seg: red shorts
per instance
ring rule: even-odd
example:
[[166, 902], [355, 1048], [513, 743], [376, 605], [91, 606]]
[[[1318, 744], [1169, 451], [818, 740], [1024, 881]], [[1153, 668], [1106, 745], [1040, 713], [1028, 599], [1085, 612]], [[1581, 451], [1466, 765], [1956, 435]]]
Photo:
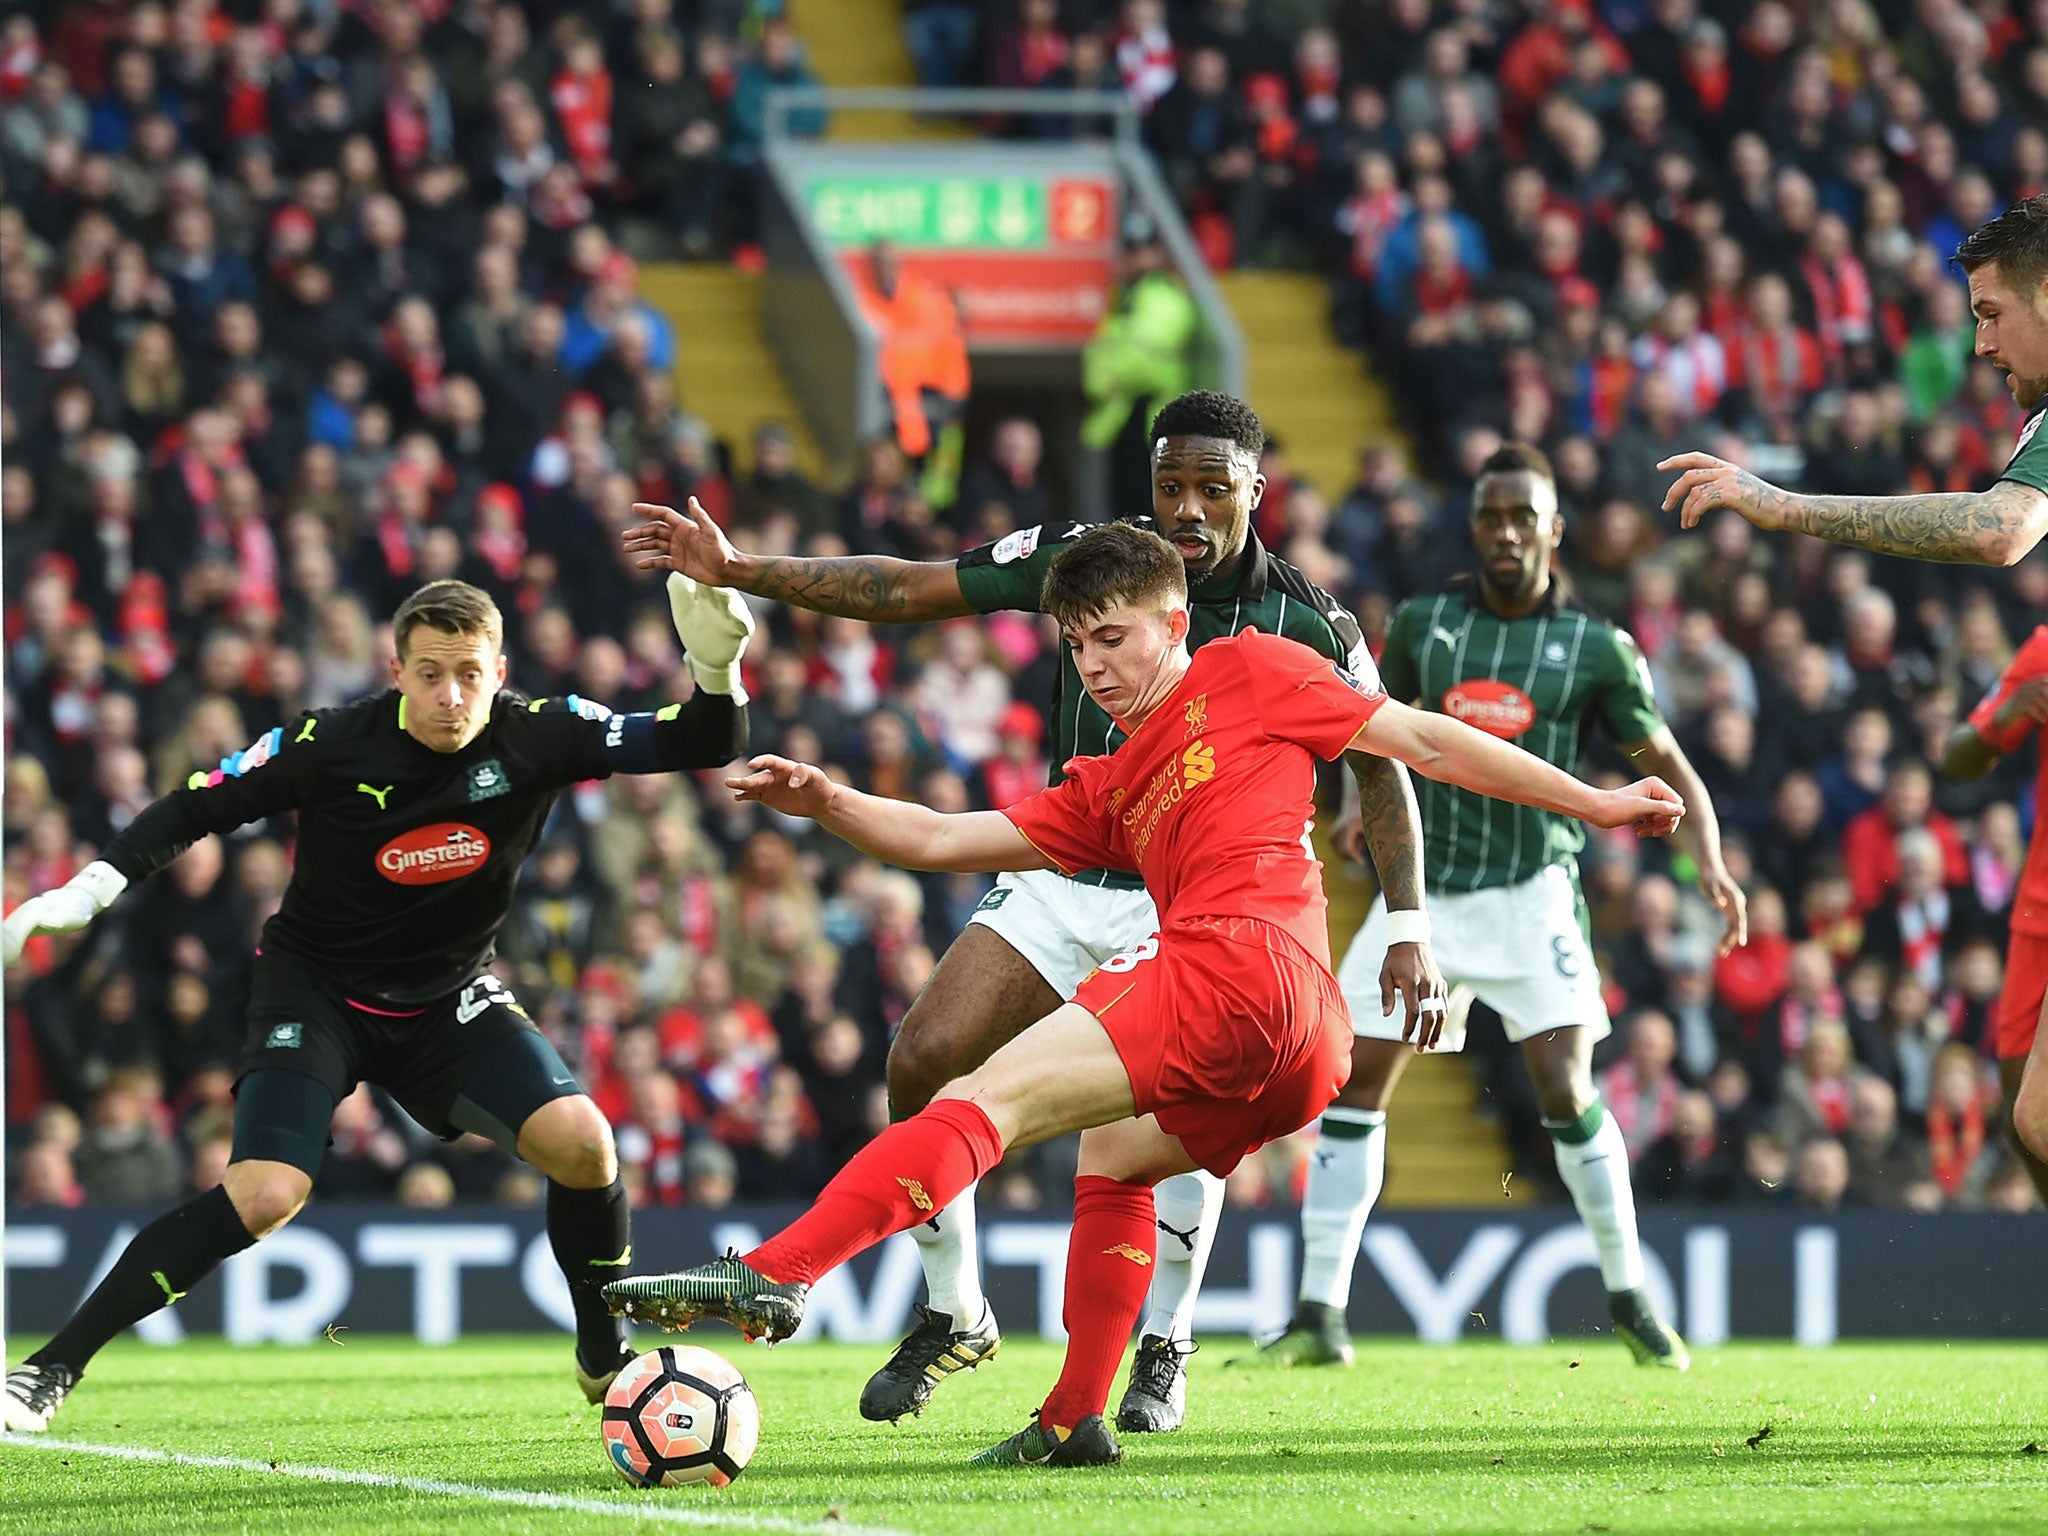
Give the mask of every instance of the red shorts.
[[1173, 927], [1107, 962], [1082, 982], [1073, 1000], [1103, 1023], [1130, 1077], [1138, 1115], [1153, 1114], [1203, 1168], [1225, 1176], [1251, 1151], [1300, 1129], [1321, 1114], [1348, 1080], [1353, 1036], [1346, 1003], [1329, 968], [1283, 930], [1257, 919], [1208, 919]]
[[1996, 1056], [2002, 1060], [2028, 1056], [2033, 1045], [2045, 995], [2048, 991], [2048, 936], [2016, 931], [2010, 937], [2004, 985], [1998, 1001], [1995, 1020]]

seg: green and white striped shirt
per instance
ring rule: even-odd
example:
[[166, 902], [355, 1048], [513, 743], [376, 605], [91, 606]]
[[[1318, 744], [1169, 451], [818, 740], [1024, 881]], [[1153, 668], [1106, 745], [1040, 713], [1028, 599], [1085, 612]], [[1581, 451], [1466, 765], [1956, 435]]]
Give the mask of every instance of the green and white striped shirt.
[[[1483, 605], [1470, 578], [1462, 578], [1440, 593], [1411, 599], [1396, 609], [1380, 663], [1389, 696], [1450, 715], [1516, 744], [1566, 771], [1576, 771], [1586, 732], [1597, 723], [1617, 743], [1633, 744], [1652, 736], [1662, 724], [1646, 662], [1630, 635], [1566, 600], [1555, 580], [1542, 607], [1515, 620], [1497, 618]], [[1419, 776], [1425, 879], [1431, 892], [1460, 893], [1521, 883], [1552, 863], [1572, 866], [1585, 841], [1584, 826], [1571, 818], [1491, 799]]]

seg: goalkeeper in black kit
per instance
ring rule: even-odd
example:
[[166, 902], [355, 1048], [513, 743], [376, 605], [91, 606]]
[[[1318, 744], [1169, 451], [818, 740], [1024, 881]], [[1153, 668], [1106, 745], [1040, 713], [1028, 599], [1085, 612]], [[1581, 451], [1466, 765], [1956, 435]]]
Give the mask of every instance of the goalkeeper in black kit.
[[577, 1383], [595, 1403], [631, 1353], [598, 1293], [631, 1259], [627, 1205], [609, 1125], [527, 1013], [489, 970], [520, 871], [560, 790], [587, 779], [722, 766], [745, 750], [748, 726], [738, 661], [754, 625], [739, 596], [671, 575], [667, 594], [696, 688], [688, 703], [623, 715], [579, 698], [530, 700], [504, 688], [503, 618], [487, 594], [459, 580], [430, 583], [397, 609], [391, 691], [293, 720], [147, 809], [68, 885], [27, 900], [4, 921], [4, 960], [13, 965], [31, 936], [82, 929], [132, 882], [163, 869], [196, 839], [290, 810], [299, 814], [294, 877], [259, 942], [237, 1097], [232, 1156], [223, 1183], [145, 1226], [61, 1331], [7, 1378], [0, 1406], [8, 1431], [43, 1431], [96, 1352], [123, 1329], [180, 1297], [222, 1262], [287, 1223], [307, 1201], [337, 1103], [364, 1080], [387, 1089], [420, 1124], [445, 1137], [478, 1132], [548, 1176], [547, 1231], [575, 1301]]

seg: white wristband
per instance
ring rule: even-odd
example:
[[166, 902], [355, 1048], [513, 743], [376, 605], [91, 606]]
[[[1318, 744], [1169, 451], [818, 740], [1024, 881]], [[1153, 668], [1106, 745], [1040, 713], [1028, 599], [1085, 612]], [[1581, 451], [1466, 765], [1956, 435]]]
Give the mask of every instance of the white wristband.
[[1431, 939], [1429, 918], [1425, 909], [1390, 910], [1388, 914], [1389, 925], [1388, 934], [1389, 945], [1409, 943], [1427, 945]]
[[105, 861], [93, 861], [78, 873], [68, 884], [84, 892], [95, 902], [97, 911], [103, 911], [119, 897], [128, 885], [127, 878]]

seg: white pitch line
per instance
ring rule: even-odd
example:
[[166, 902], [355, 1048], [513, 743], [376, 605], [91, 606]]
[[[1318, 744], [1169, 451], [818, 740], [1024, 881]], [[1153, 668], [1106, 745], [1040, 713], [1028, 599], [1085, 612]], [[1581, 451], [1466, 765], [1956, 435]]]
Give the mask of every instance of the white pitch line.
[[703, 1528], [799, 1533], [803, 1536], [911, 1536], [888, 1527], [859, 1525], [836, 1520], [804, 1521], [737, 1511], [723, 1512], [573, 1496], [368, 1471], [176, 1452], [131, 1445], [105, 1444], [44, 1437], [0, 1434], [0, 1448], [67, 1452], [200, 1469], [245, 1472], [522, 1507], [650, 1521]]

